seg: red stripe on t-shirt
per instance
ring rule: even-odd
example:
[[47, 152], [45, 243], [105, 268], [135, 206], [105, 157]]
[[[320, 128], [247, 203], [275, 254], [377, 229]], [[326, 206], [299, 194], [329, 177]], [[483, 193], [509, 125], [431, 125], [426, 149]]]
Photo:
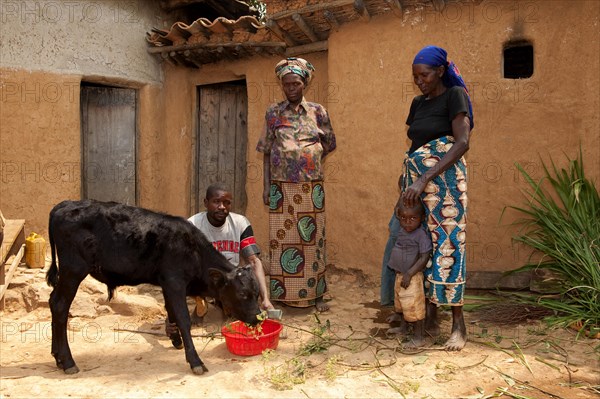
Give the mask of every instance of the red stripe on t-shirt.
[[242, 250], [247, 247], [251, 245], [256, 245], [256, 241], [254, 237], [252, 236], [245, 238], [240, 241], [240, 250]]

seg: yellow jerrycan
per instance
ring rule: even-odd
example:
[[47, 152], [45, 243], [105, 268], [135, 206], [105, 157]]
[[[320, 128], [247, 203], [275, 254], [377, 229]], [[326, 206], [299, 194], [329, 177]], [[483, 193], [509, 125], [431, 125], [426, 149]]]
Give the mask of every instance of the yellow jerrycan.
[[25, 255], [26, 261], [27, 266], [31, 268], [43, 268], [45, 265], [45, 256], [46, 242], [44, 238], [40, 235], [34, 232], [32, 232], [26, 239]]

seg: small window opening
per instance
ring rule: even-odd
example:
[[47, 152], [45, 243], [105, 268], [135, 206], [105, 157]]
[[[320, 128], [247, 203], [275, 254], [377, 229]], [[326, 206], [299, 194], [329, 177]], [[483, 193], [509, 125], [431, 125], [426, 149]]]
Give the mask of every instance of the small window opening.
[[504, 64], [504, 78], [513, 79], [530, 78], [533, 74], [533, 45], [528, 42], [511, 42], [506, 45], [503, 52]]

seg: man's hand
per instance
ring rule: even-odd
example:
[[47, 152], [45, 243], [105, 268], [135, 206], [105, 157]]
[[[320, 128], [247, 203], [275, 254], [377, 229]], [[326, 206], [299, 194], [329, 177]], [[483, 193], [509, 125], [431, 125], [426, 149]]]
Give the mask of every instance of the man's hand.
[[260, 305], [260, 308], [264, 310], [274, 309], [274, 307], [270, 301], [268, 300], [270, 299], [263, 299]]

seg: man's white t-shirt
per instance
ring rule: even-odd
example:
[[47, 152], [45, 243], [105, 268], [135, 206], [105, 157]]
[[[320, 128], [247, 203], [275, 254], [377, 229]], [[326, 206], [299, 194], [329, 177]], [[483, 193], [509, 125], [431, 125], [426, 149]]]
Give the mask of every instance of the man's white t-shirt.
[[240, 253], [244, 259], [252, 255], [256, 255], [260, 254], [260, 250], [256, 242], [251, 225], [247, 218], [242, 215], [230, 212], [227, 217], [225, 223], [219, 227], [214, 226], [208, 221], [207, 212], [201, 212], [190, 217], [188, 220], [202, 232], [218, 251], [222, 253], [233, 265], [238, 266], [240, 263]]

